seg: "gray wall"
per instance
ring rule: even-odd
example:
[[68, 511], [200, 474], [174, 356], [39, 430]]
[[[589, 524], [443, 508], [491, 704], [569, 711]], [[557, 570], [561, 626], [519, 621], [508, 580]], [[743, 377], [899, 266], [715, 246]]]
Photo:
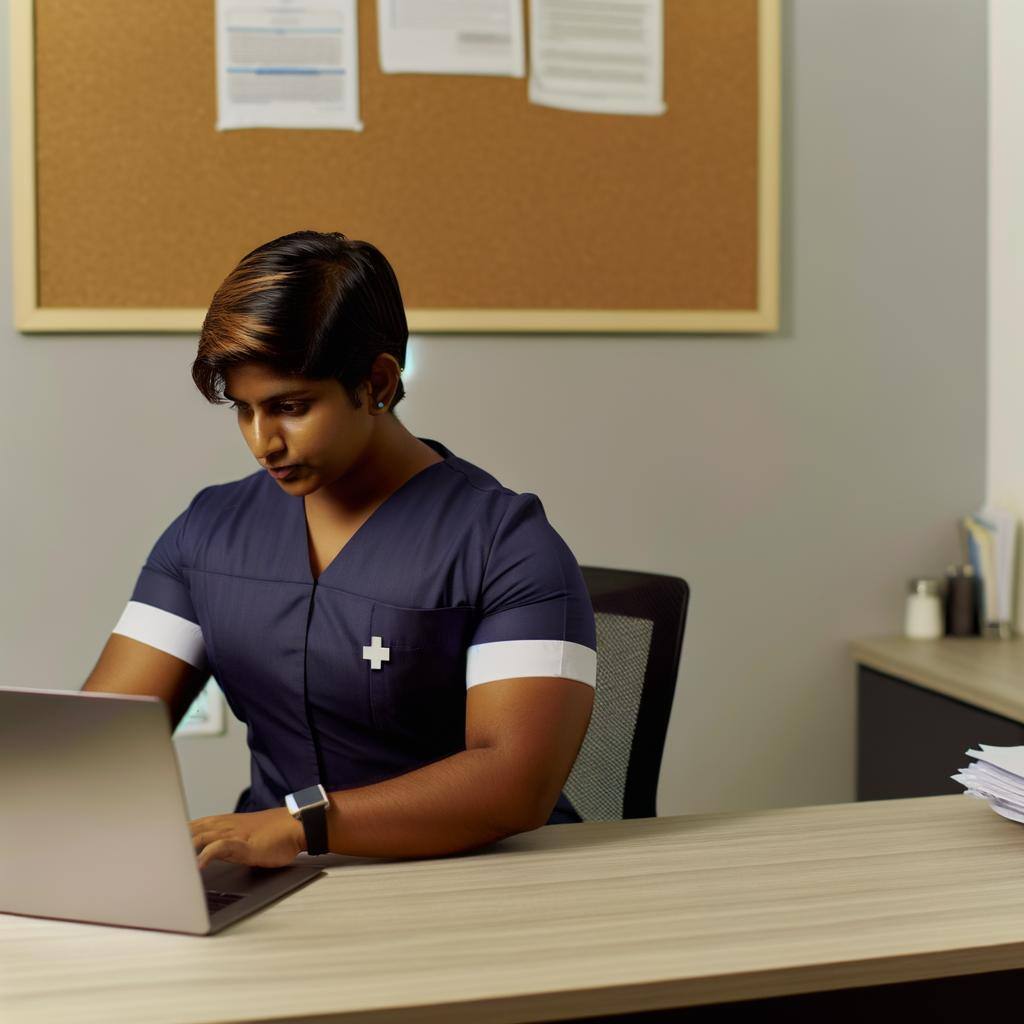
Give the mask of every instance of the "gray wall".
[[[535, 491], [581, 562], [679, 574], [692, 584], [692, 607], [661, 779], [659, 814], [840, 802], [854, 798], [854, 677], [846, 646], [851, 637], [900, 631], [904, 583], [912, 574], [940, 572], [956, 555], [954, 520], [983, 499], [985, 454], [986, 9], [980, 0], [799, 0], [784, 5], [783, 329], [772, 337], [417, 337], [411, 343], [415, 369], [399, 416], [416, 435], [437, 438], [518, 490]], [[10, 326], [10, 251], [5, 230], [0, 255], [0, 343], [3, 353], [3, 570], [0, 591], [0, 683], [55, 688], [80, 687], [126, 600], [154, 537], [202, 485], [245, 475], [256, 468], [228, 410], [205, 405], [188, 378], [195, 337], [20, 336]], [[192, 816], [229, 810], [248, 777], [244, 732], [236, 721], [225, 739], [177, 739]], [[9, 204], [7, 96], [0, 111], [0, 196]]]

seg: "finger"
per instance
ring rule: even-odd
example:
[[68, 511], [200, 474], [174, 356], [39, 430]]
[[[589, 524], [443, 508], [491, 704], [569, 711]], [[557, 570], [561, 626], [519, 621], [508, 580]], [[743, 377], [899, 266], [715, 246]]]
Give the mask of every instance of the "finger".
[[206, 830], [196, 834], [192, 838], [193, 848], [197, 853], [207, 846], [217, 841], [221, 841], [229, 838], [229, 836], [224, 834], [223, 830], [219, 833], [213, 832]]
[[192, 839], [194, 849], [198, 851], [204, 847], [216, 841], [224, 836], [218, 836], [208, 830], [204, 830], [193, 835]]
[[214, 859], [243, 864], [249, 863], [249, 849], [246, 843], [238, 840], [232, 840], [220, 839], [211, 843], [203, 849], [199, 857], [198, 867], [201, 868]]
[[199, 841], [212, 841], [217, 838], [227, 839], [231, 837], [235, 831], [231, 826], [226, 824], [218, 826], [207, 826], [192, 833], [192, 837], [194, 845]]
[[218, 854], [217, 847], [221, 841], [218, 841], [205, 846], [197, 856], [197, 866], [200, 870], [208, 864], [212, 859], [225, 859]]

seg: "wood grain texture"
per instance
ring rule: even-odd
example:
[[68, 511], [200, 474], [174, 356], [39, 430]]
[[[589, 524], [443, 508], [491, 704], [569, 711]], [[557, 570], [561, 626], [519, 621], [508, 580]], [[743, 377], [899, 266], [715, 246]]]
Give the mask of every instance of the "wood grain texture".
[[[482, 76], [384, 75], [379, 71], [375, 10], [370, 0], [359, 0], [363, 132], [215, 130], [213, 12], [207, 0], [35, 0], [35, 146], [39, 308], [59, 310], [201, 310], [237, 259], [256, 244], [296, 228], [315, 227], [373, 240], [395, 265], [408, 309], [497, 313], [498, 331], [514, 311], [555, 312], [689, 311], [742, 314], [732, 329], [770, 329], [776, 301], [759, 282], [759, 259], [774, 264], [777, 214], [759, 225], [760, 206], [777, 203], [777, 167], [759, 179], [759, 168], [776, 149], [777, 115], [759, 123], [759, 0], [698, 0], [666, 4], [665, 117], [631, 117], [573, 113], [528, 104], [525, 80]], [[640, 329], [672, 330], [656, 321]], [[776, 267], [766, 270], [774, 293]]]
[[329, 874], [214, 937], [197, 937], [0, 915], [0, 1019], [6, 1024], [41, 1024], [73, 1019], [80, 1024], [189, 1024], [202, 1021], [497, 1022], [532, 1021], [743, 999], [1024, 967], [1024, 827], [997, 816], [982, 802], [962, 795], [754, 811], [548, 826], [470, 854], [419, 861], [383, 861], [327, 855], [316, 859]]
[[901, 637], [881, 637], [858, 640], [850, 644], [850, 651], [857, 662], [889, 675], [897, 677], [1024, 724], [1024, 638], [997, 640], [978, 637], [945, 637], [933, 640], [918, 640]]

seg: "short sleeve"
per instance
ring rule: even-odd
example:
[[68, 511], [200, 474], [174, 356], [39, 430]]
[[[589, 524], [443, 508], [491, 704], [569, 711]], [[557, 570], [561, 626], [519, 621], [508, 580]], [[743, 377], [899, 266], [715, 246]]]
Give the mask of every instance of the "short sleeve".
[[481, 613], [467, 651], [467, 688], [493, 680], [529, 676], [561, 676], [596, 685], [596, 634], [593, 608], [579, 565], [566, 543], [548, 522], [540, 498], [527, 492], [512, 498], [495, 532], [485, 565], [481, 597]]
[[140, 572], [130, 599], [112, 632], [131, 637], [174, 656], [204, 671], [208, 665], [202, 633], [191, 599], [188, 583], [183, 570], [184, 535], [191, 511], [199, 497], [200, 492], [164, 531], [153, 546]]

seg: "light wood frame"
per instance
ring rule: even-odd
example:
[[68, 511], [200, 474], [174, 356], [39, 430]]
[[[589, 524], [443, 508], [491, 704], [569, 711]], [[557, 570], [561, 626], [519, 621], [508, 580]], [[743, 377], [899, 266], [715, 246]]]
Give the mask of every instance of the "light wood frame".
[[[754, 310], [690, 310], [408, 309], [407, 316], [411, 333], [494, 332], [544, 333], [549, 332], [628, 333], [689, 332], [771, 332], [778, 328], [781, 27], [780, 0], [759, 0], [758, 303]], [[12, 224], [15, 328], [23, 332], [123, 332], [198, 333], [206, 311], [202, 308], [75, 308], [41, 307], [38, 302], [38, 271], [35, 156], [34, 0], [18, 0], [10, 6], [11, 127], [12, 157]]]

